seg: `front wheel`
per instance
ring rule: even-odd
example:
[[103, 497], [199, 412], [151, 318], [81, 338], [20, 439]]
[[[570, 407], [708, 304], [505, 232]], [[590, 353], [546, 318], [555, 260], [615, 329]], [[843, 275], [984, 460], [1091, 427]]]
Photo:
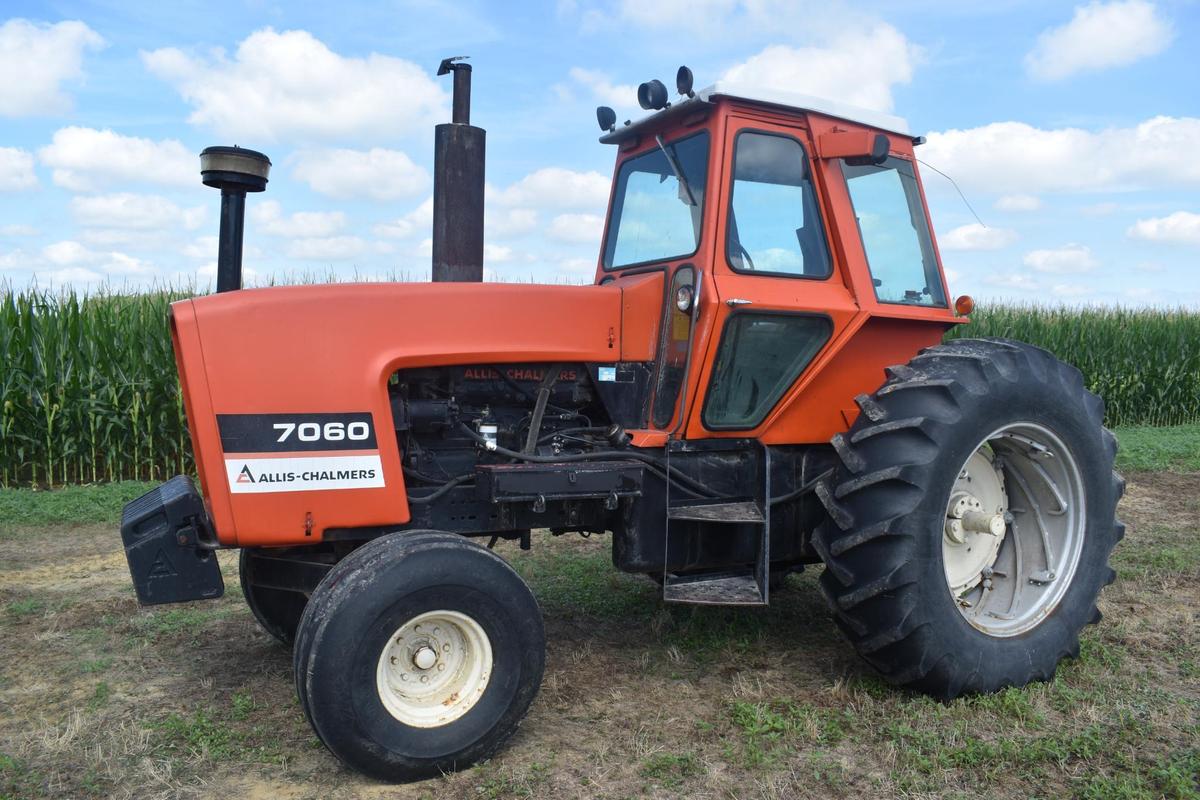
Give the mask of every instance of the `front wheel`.
[[892, 681], [944, 698], [1049, 679], [1061, 658], [1077, 655], [1080, 629], [1101, 617], [1095, 605], [1100, 589], [1114, 577], [1107, 558], [1124, 531], [1114, 514], [1124, 483], [1112, 470], [1117, 441], [1103, 426], [1103, 403], [1084, 387], [1080, 373], [1043, 350], [1022, 343], [994, 340], [956, 340], [923, 351], [907, 365], [888, 369], [889, 380], [876, 393], [858, 398], [862, 414], [848, 433], [833, 439], [842, 463], [832, 481], [817, 490], [829, 512], [814, 541], [827, 566], [820, 583], [838, 623], [861, 655]]
[[545, 638], [540, 610], [529, 588], [508, 564], [490, 550], [459, 536], [437, 532], [407, 532], [384, 536], [362, 546], [332, 569], [313, 593], [302, 618], [294, 657], [299, 698], [317, 735], [338, 758], [360, 772], [388, 781], [416, 780], [465, 767], [489, 756], [516, 730], [538, 690], [544, 666]]

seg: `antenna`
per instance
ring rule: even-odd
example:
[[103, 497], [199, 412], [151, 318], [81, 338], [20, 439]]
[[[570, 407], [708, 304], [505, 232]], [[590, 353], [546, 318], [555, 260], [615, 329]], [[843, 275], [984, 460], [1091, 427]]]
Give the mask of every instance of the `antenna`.
[[947, 179], [954, 187], [958, 193], [961, 199], [980, 225], [986, 229], [988, 227], [977, 214], [956, 182], [947, 174], [922, 159], [916, 158], [917, 161]]

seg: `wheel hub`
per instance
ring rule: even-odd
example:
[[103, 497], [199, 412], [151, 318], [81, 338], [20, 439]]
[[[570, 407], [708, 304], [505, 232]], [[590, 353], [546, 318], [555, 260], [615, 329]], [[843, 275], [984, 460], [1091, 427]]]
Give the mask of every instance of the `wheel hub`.
[[943, 560], [948, 584], [952, 592], [957, 596], [979, 585], [994, 565], [1006, 532], [1005, 515], [1009, 508], [1002, 475], [984, 450], [979, 448], [969, 459], [957, 479], [947, 507], [943, 543]]
[[493, 652], [486, 631], [472, 618], [457, 611], [441, 610], [422, 614], [410, 620], [398, 629], [383, 647], [377, 667], [377, 689], [381, 703], [399, 722], [416, 727], [437, 727], [450, 723], [464, 715], [473, 707], [486, 690], [492, 670]]
[[1044, 426], [1030, 422], [1017, 422], [995, 430], [979, 444], [963, 466], [948, 497], [942, 542], [943, 564], [947, 586], [960, 612], [970, 625], [994, 637], [1015, 636], [1036, 627], [1053, 611], [1069, 587], [1080, 557], [1086, 524], [1083, 480], [1073, 455], [1060, 438]]

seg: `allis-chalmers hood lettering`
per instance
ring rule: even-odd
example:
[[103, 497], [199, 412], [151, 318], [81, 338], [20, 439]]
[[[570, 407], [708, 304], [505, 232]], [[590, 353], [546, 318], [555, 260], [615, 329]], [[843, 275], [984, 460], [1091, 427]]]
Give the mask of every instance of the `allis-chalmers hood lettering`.
[[384, 487], [383, 474], [371, 414], [367, 412], [344, 413], [240, 414], [217, 415], [231, 493], [267, 493]]

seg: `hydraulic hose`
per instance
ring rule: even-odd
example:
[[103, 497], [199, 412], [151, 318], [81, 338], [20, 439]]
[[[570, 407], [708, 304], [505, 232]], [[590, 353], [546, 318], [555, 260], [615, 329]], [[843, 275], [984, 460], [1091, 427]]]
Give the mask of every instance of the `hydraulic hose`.
[[626, 458], [640, 461], [656, 469], [659, 475], [690, 490], [695, 494], [721, 500], [722, 495], [718, 492], [673, 467], [665, 467], [656, 459], [646, 454], [631, 451], [603, 450], [588, 453], [547, 456], [520, 453], [500, 446], [482, 436], [468, 426], [460, 423], [460, 429], [468, 436], [484, 446], [487, 450], [512, 459], [538, 463], [579, 462], [593, 460], [604, 460], [612, 458]]

